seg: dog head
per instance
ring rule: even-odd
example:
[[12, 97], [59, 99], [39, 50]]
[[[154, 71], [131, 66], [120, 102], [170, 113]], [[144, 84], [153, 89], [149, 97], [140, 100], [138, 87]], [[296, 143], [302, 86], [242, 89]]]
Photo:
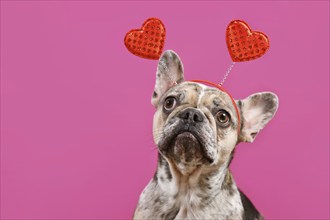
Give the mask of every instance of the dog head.
[[214, 167], [229, 163], [233, 151], [236, 145], [240, 142], [252, 142], [261, 129], [272, 119], [278, 107], [278, 99], [275, 94], [268, 92], [254, 94], [242, 100], [235, 100], [239, 109], [241, 120], [239, 121], [235, 107], [229, 95], [219, 89], [201, 84], [192, 82], [184, 82], [183, 65], [178, 55], [172, 51], [165, 51], [160, 58], [157, 71], [155, 89], [152, 98], [152, 103], [157, 110], [154, 116], [153, 129], [154, 140], [158, 147], [161, 154], [169, 163], [174, 164], [177, 169], [184, 174], [189, 174], [199, 167]]

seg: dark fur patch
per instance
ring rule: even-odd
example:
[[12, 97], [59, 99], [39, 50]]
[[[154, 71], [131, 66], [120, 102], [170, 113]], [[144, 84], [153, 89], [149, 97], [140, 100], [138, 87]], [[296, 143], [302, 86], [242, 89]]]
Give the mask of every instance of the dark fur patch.
[[251, 101], [252, 105], [256, 106], [258, 105], [262, 105], [264, 106], [263, 110], [263, 113], [265, 113], [269, 112], [274, 113], [274, 112], [276, 108], [276, 102], [274, 100], [274, 95], [270, 93], [264, 93], [261, 95], [257, 94], [251, 97]]
[[[181, 63], [180, 60], [176, 59], [176, 61], [178, 64], [178, 71], [179, 73], [183, 73], [183, 68]], [[181, 79], [183, 78], [178, 79], [180, 80], [181, 83]]]
[[183, 91], [184, 92], [180, 92], [177, 97], [179, 98], [177, 99], [181, 102], [183, 102], [183, 101], [185, 97], [185, 92]]
[[169, 166], [169, 165], [166, 161], [165, 170], [167, 177], [167, 178], [170, 182], [172, 180], [172, 176]]
[[252, 138], [255, 138], [258, 133], [256, 132], [254, 132], [250, 134]]
[[234, 156], [236, 149], [237, 148], [234, 148], [230, 155], [230, 157], [227, 167], [229, 167], [234, 157]]
[[242, 129], [244, 126], [244, 119], [245, 121], [244, 116], [242, 110], [242, 106], [243, 104], [241, 100], [239, 100], [237, 104], [238, 105], [239, 113], [241, 118], [240, 122], [240, 126], [239, 137], [238, 137], [236, 145], [240, 143], [241, 142], [241, 138], [240, 134], [241, 136]]
[[264, 111], [263, 112], [265, 113], [269, 112], [274, 113], [274, 112], [276, 108], [276, 102], [274, 101], [274, 97], [273, 95], [269, 93], [265, 93], [262, 98], [265, 103]]
[[238, 105], [239, 113], [241, 118], [240, 123], [241, 123], [240, 126], [240, 130], [242, 130], [242, 128], [244, 125], [244, 121], [242, 109], [242, 101], [240, 100], [238, 101]]
[[221, 102], [220, 98], [216, 97], [215, 99], [214, 97], [213, 103], [215, 106], [219, 106]]
[[161, 216], [162, 219], [171, 220], [175, 218], [179, 211], [179, 210], [178, 208], [174, 208], [167, 213], [163, 213]]
[[221, 189], [227, 191], [229, 194], [230, 195], [232, 196], [234, 193], [235, 192], [233, 188], [233, 181], [231, 173], [228, 170], [226, 174], [226, 175], [222, 184]]
[[208, 190], [212, 189], [212, 187], [209, 182], [209, 177], [205, 176], [201, 176], [198, 183], [200, 187], [203, 191], [206, 191], [207, 188]]
[[240, 189], [239, 191], [240, 195], [243, 206], [243, 210], [244, 209], [242, 218], [245, 220], [263, 220], [263, 218], [252, 203], [245, 195]]
[[157, 169], [153, 177], [153, 181], [156, 181], [156, 183], [158, 179], [157, 174]]
[[[166, 178], [170, 181], [172, 180], [172, 176], [169, 166], [168, 162], [166, 161], [160, 153], [158, 153], [158, 166], [166, 168], [165, 169], [166, 177], [164, 178]], [[164, 180], [161, 176], [160, 178], [162, 182]]]

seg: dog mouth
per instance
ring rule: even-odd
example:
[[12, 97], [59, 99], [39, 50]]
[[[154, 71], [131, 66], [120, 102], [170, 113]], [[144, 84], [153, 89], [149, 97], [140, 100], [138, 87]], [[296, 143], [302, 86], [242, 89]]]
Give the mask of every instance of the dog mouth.
[[170, 145], [170, 149], [171, 157], [177, 162], [190, 163], [194, 162], [195, 163], [212, 163], [213, 159], [208, 156], [206, 152], [205, 146], [202, 143], [199, 136], [188, 131], [183, 131], [177, 135], [173, 137], [173, 138]]
[[199, 149], [201, 148], [201, 144], [195, 136], [190, 132], [186, 131], [177, 135], [174, 139], [174, 145], [177, 146], [182, 146], [186, 145], [192, 147], [190, 148], [195, 148]]

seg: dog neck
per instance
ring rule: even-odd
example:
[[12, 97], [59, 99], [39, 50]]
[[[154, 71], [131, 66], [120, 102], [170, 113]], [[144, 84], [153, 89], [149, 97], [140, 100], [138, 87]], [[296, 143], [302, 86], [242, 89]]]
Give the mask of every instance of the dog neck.
[[221, 194], [233, 194], [237, 189], [236, 185], [228, 168], [229, 161], [221, 165], [215, 166], [208, 168], [200, 166], [195, 168], [193, 172], [192, 172], [187, 175], [182, 173], [176, 166], [172, 161], [168, 160], [160, 154], [158, 156], [158, 168], [155, 174], [154, 179], [162, 190], [164, 190], [167, 194], [176, 198], [180, 201], [180, 197], [184, 197], [188, 196], [193, 197], [196, 204], [207, 204], [213, 200], [213, 199]]

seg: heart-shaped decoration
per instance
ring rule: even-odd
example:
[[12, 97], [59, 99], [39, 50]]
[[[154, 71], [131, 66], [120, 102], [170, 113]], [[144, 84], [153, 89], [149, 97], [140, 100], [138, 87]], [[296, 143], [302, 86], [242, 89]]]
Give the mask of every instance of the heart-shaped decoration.
[[231, 57], [234, 62], [238, 62], [247, 61], [251, 60], [256, 59], [264, 55], [269, 48], [269, 39], [264, 33], [256, 31], [252, 31], [248, 24], [246, 22], [239, 20], [233, 20], [228, 26], [226, 32], [226, 40], [228, 49]]
[[125, 45], [130, 52], [137, 56], [148, 59], [159, 59], [160, 56], [164, 47], [166, 32], [165, 26], [160, 19], [154, 18], [150, 18], [145, 21], [140, 29], [134, 29], [128, 32], [125, 37], [124, 40]]

